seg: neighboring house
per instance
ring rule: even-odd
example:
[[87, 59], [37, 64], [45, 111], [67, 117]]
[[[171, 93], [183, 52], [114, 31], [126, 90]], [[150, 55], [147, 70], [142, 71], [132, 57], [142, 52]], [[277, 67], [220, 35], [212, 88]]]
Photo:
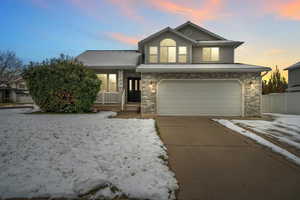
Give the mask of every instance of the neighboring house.
[[9, 85], [5, 85], [5, 84], [0, 85], [0, 103], [32, 103], [33, 101], [30, 95], [29, 94], [25, 81], [20, 77], [19, 77], [12, 81], [11, 81]]
[[300, 62], [297, 63], [285, 69], [286, 70], [288, 70], [288, 87], [287, 91], [290, 92], [300, 92]]
[[125, 51], [121, 50], [111, 51], [86, 51], [76, 58], [89, 68], [94, 69], [103, 83], [101, 87], [102, 93], [99, 95], [98, 102], [107, 103], [119, 103], [125, 99], [126, 103], [137, 102], [141, 107], [142, 116], [151, 115], [196, 115], [219, 116], [261, 116], [261, 85], [262, 83], [261, 72], [270, 71], [270, 68], [252, 65], [236, 63], [234, 61], [234, 50], [244, 42], [228, 40], [201, 27], [190, 22], [187, 22], [174, 29], [168, 27], [138, 42], [138, 51]]

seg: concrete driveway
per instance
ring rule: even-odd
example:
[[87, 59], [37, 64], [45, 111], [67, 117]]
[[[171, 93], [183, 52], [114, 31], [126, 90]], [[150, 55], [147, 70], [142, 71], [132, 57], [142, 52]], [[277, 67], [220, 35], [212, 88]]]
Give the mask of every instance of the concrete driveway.
[[220, 125], [205, 117], [158, 117], [157, 120], [159, 130], [162, 138], [168, 149], [170, 165], [172, 169], [175, 173], [180, 186], [180, 190], [178, 196], [178, 200], [220, 200], [218, 199], [239, 200], [296, 200], [300, 199], [300, 168], [274, 153], [251, 140]]

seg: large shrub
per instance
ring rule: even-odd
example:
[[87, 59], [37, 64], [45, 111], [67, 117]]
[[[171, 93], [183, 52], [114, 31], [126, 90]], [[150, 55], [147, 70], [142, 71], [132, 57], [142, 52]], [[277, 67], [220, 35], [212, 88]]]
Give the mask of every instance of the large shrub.
[[60, 58], [43, 61], [42, 63], [31, 63], [29, 67], [24, 71], [23, 75], [31, 95], [36, 104], [40, 107], [42, 111], [49, 112], [66, 112], [70, 113], [81, 112], [89, 112], [93, 103], [96, 99], [97, 94], [100, 88], [101, 81], [97, 77], [94, 71], [86, 68], [80, 63], [74, 60], [61, 56]]

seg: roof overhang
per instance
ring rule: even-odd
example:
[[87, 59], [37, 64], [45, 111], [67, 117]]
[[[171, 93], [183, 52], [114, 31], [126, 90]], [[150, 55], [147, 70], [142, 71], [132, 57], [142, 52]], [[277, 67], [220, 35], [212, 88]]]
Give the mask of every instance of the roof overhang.
[[86, 65], [84, 66], [90, 69], [106, 69], [115, 70], [113, 69], [120, 70], [132, 70], [136, 69], [137, 65], [104, 65], [106, 66], [102, 65], [104, 66], [98, 65], [90, 65], [88, 66]]
[[138, 66], [136, 70], [137, 72], [150, 73], [189, 73], [214, 72], [258, 72], [271, 71], [271, 68], [267, 67], [253, 65], [241, 64], [143, 64]]
[[196, 46], [206, 46], [210, 47], [217, 46], [230, 46], [236, 48], [244, 43], [245, 42], [240, 41], [224, 40], [218, 40], [214, 41], [197, 41]]
[[300, 69], [300, 62], [296, 63], [295, 64], [288, 67], [283, 70], [289, 70]]

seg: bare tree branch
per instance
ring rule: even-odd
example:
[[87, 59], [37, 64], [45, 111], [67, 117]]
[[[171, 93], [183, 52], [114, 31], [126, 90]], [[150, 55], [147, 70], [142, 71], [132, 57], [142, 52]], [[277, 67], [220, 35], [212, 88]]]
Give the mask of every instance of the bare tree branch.
[[17, 57], [15, 53], [10, 51], [6, 51], [8, 52], [0, 52], [0, 85], [4, 85], [9, 86], [11, 83], [13, 81], [19, 77], [21, 73], [23, 68], [23, 64], [21, 60]]

